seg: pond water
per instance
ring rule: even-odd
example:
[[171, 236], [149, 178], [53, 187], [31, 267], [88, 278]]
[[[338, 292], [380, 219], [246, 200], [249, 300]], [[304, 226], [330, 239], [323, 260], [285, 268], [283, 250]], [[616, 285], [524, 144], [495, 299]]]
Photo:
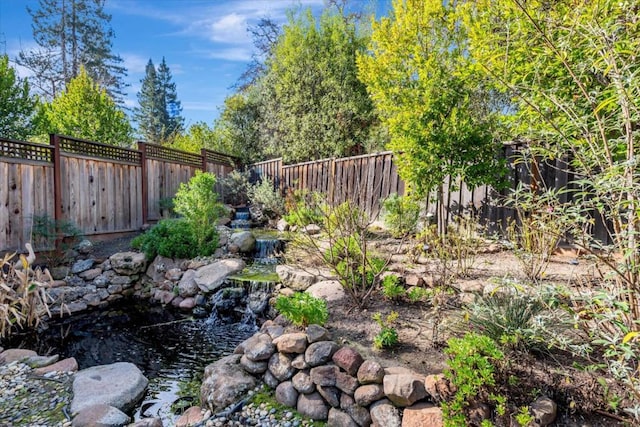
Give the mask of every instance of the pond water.
[[178, 396], [180, 388], [190, 383], [198, 390], [205, 367], [212, 362], [233, 352], [234, 348], [256, 330], [255, 325], [238, 323], [221, 324], [219, 320], [212, 322], [210, 318], [197, 319], [170, 309], [141, 303], [126, 303], [85, 314], [78, 314], [66, 319], [50, 321], [46, 330], [37, 334], [15, 337], [9, 342], [4, 343], [5, 347], [22, 347], [32, 349], [41, 354], [59, 354], [60, 358], [75, 357], [81, 369], [97, 365], [124, 361], [133, 363], [141, 369], [150, 381], [149, 388], [141, 404], [134, 415], [136, 419], [147, 416], [160, 417], [165, 425], [174, 425], [178, 415], [172, 412], [171, 405], [188, 407], [199, 404], [197, 397], [194, 402]]

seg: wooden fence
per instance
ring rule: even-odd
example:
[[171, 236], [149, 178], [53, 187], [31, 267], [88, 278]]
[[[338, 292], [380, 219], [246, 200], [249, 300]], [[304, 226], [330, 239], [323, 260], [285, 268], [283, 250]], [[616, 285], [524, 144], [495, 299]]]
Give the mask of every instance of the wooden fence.
[[158, 220], [167, 214], [160, 207], [160, 200], [173, 197], [180, 184], [189, 180], [197, 170], [206, 170], [222, 178], [235, 168], [235, 158], [207, 150], [197, 155], [153, 144], [140, 142], [137, 150], [124, 148], [58, 135], [50, 135], [50, 145], [4, 139], [0, 139], [0, 182], [7, 183], [0, 187], [0, 251], [22, 250], [25, 243], [33, 240], [32, 232], [33, 218], [37, 216], [69, 221], [85, 235], [100, 235], [136, 231], [145, 223]]

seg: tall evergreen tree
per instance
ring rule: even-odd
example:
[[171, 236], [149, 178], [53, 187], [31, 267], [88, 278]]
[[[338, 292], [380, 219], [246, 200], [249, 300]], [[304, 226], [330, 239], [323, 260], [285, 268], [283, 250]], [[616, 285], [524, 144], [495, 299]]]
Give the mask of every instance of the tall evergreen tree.
[[157, 70], [150, 58], [146, 68], [145, 77], [141, 80], [142, 86], [138, 96], [139, 105], [134, 111], [134, 119], [138, 124], [138, 133], [147, 141], [159, 143], [166, 143], [171, 141], [182, 131], [184, 120], [181, 115], [182, 108], [177, 98], [176, 86], [172, 79], [170, 70], [164, 58]]
[[33, 36], [39, 48], [20, 52], [16, 62], [32, 71], [34, 75], [32, 83], [46, 98], [53, 99], [71, 80], [79, 75], [80, 68], [84, 67], [92, 80], [107, 90], [110, 96], [117, 101], [121, 101], [125, 84], [123, 80], [127, 70], [121, 65], [123, 59], [112, 53], [112, 41], [114, 33], [110, 26], [111, 15], [104, 12], [104, 0], [39, 0], [37, 8], [26, 7], [33, 19], [32, 26]]
[[19, 139], [24, 140], [33, 133], [31, 124], [37, 103], [35, 98], [31, 97], [29, 93], [29, 85], [26, 79], [20, 79], [15, 71], [9, 64], [8, 56], [4, 55], [0, 57], [0, 136], [6, 138]]

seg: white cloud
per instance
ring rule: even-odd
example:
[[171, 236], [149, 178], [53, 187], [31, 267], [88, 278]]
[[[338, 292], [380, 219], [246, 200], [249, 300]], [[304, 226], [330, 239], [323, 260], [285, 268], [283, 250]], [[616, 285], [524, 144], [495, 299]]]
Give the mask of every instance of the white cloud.
[[184, 110], [201, 111], [217, 111], [219, 106], [215, 103], [209, 102], [186, 101], [181, 103]]
[[231, 13], [211, 22], [208, 23], [209, 36], [212, 41], [217, 42], [233, 44], [243, 44], [250, 41], [246, 30], [248, 24], [247, 21], [247, 16], [242, 16], [236, 13]]
[[120, 55], [122, 58], [124, 67], [132, 74], [140, 74], [144, 73], [149, 59], [137, 54], [133, 53], [125, 53]]

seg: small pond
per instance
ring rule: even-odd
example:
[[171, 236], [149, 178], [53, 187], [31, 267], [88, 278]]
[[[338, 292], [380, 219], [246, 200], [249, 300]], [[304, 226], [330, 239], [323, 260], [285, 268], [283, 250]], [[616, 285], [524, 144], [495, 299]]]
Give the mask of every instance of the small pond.
[[149, 389], [133, 417], [157, 416], [161, 418], [165, 425], [174, 425], [177, 417], [172, 412], [171, 405], [188, 407], [199, 404], [198, 400], [192, 402], [187, 398], [179, 398], [179, 389], [189, 385], [198, 391], [205, 366], [218, 359], [233, 352], [234, 348], [256, 330], [255, 325], [238, 323], [222, 324], [209, 318], [197, 319], [162, 306], [131, 302], [111, 306], [105, 309], [49, 322], [47, 329], [37, 334], [15, 337], [9, 342], [5, 342], [4, 346], [31, 348], [41, 354], [59, 354], [61, 358], [75, 357], [81, 369], [97, 365], [124, 361], [133, 363], [141, 369], [150, 381]]

